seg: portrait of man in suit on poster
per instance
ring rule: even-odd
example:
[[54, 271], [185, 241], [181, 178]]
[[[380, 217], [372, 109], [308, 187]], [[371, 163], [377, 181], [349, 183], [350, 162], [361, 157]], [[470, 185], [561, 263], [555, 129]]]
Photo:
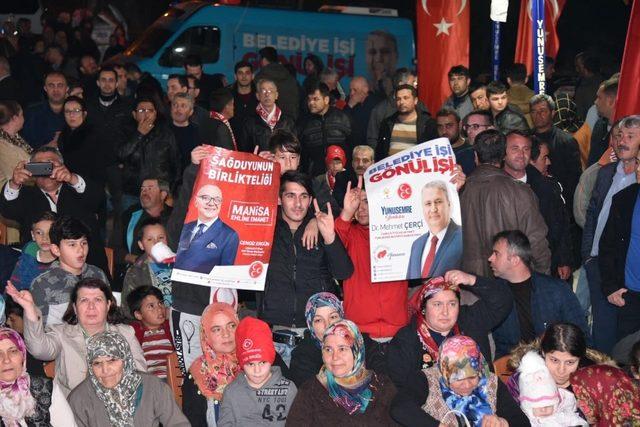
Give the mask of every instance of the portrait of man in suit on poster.
[[201, 187], [197, 192], [194, 204], [198, 212], [198, 219], [185, 224], [181, 234], [174, 268], [184, 270], [209, 274], [215, 265], [233, 265], [239, 244], [239, 237], [237, 232], [221, 220], [219, 216], [223, 201], [223, 196], [219, 187], [209, 184]]
[[424, 218], [429, 230], [414, 241], [411, 248], [409, 265], [407, 272], [407, 279], [429, 278], [443, 275], [446, 271], [459, 268], [462, 254], [462, 240], [461, 227], [450, 218], [451, 206], [447, 184], [443, 181], [435, 180], [424, 185], [421, 194], [421, 202]]

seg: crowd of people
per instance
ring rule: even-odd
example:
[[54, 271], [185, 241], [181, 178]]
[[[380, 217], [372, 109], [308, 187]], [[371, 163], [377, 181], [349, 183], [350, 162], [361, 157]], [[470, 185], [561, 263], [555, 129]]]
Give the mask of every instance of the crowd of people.
[[[241, 60], [226, 76], [206, 74], [198, 55], [186, 56], [183, 74], [172, 74], [162, 83], [135, 65], [112, 59], [126, 43], [120, 30], [113, 36], [113, 47], [101, 59], [84, 24], [63, 19], [46, 26], [42, 35], [32, 34], [26, 21], [0, 42], [0, 215], [19, 248], [1, 246], [0, 426], [109, 426], [387, 426], [640, 426], [640, 262], [640, 114], [617, 119], [615, 112], [619, 76], [601, 77], [597, 59], [587, 53], [576, 56], [577, 86], [537, 95], [529, 88], [524, 64], [510, 66], [504, 82], [475, 80], [466, 66], [453, 66], [448, 74], [451, 92], [439, 111], [429, 111], [418, 98], [415, 71], [400, 67], [390, 87], [353, 75], [345, 95], [338, 75], [313, 54], [305, 57], [306, 78], [301, 85], [272, 46], [260, 49], [260, 68]], [[209, 215], [192, 223], [185, 235], [183, 227], [200, 162], [209, 155], [206, 145], [252, 153], [280, 165], [279, 206], [264, 292], [212, 292], [212, 288], [170, 280], [174, 265], [156, 254], [159, 242], [174, 250], [209, 232], [213, 240], [226, 232], [218, 216], [223, 197], [215, 186], [204, 186], [194, 195]], [[458, 163], [451, 179], [460, 196], [462, 225], [449, 221], [450, 196], [438, 186], [424, 188], [421, 199], [429, 231], [412, 250], [407, 280], [374, 284], [371, 277], [369, 207], [363, 173], [375, 162], [436, 137], [448, 138]], [[437, 247], [462, 245], [462, 257], [433, 257]]]

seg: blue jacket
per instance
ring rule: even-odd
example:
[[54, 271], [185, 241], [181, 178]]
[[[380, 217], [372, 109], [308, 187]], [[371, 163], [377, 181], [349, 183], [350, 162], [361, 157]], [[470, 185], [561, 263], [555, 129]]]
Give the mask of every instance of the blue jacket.
[[30, 106], [24, 111], [25, 121], [21, 134], [24, 139], [35, 149], [50, 142], [54, 137], [56, 132], [61, 132], [65, 124], [63, 113], [54, 113], [46, 100]]
[[[533, 324], [536, 336], [541, 336], [547, 327], [553, 323], [562, 322], [572, 323], [578, 326], [585, 334], [588, 343], [590, 343], [590, 337], [584, 313], [580, 306], [576, 296], [566, 282], [546, 275], [533, 272], [532, 277], [531, 312]], [[496, 359], [507, 354], [519, 343], [521, 338], [519, 321], [515, 303], [510, 313], [504, 321], [492, 332], [496, 347]], [[499, 280], [506, 283], [503, 279]]]

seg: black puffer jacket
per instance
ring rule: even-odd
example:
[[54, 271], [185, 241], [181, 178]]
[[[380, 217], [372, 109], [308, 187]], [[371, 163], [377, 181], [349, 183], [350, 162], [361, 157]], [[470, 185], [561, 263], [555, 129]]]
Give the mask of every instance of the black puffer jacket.
[[267, 151], [269, 148], [269, 140], [275, 130], [284, 129], [296, 133], [294, 120], [289, 116], [283, 112], [273, 131], [269, 127], [255, 111], [254, 113], [246, 118], [243, 124], [241, 140], [239, 150], [252, 153], [256, 145], [260, 146], [260, 151]]
[[335, 107], [330, 107], [324, 115], [310, 114], [301, 122], [298, 128], [298, 135], [302, 148], [302, 163], [301, 170], [313, 177], [322, 174], [326, 171], [325, 158], [326, 152], [326, 148], [331, 145], [337, 145], [342, 147], [346, 153], [351, 153], [352, 149], [351, 137], [352, 129], [350, 116]]
[[342, 243], [337, 235], [331, 244], [325, 244], [320, 236], [318, 245], [309, 251], [302, 245], [302, 237], [309, 218], [292, 234], [288, 224], [279, 216], [276, 225], [264, 292], [258, 294], [258, 317], [270, 324], [295, 327], [307, 327], [304, 312], [307, 301], [313, 294], [324, 291], [337, 293], [335, 279], [341, 280], [349, 278], [353, 272], [353, 265]]
[[508, 106], [495, 117], [495, 124], [498, 129], [505, 134], [511, 132], [509, 131], [518, 130], [526, 132], [530, 130], [527, 122], [524, 116], [511, 105], [506, 105]]
[[98, 138], [100, 145], [105, 147], [105, 152], [106, 156], [103, 161], [107, 167], [116, 164], [118, 151], [123, 144], [127, 141], [131, 129], [135, 129], [135, 122], [132, 118], [131, 114], [133, 107], [130, 99], [118, 95], [111, 105], [107, 106], [102, 105], [97, 96], [91, 98], [87, 100], [87, 122], [94, 128], [96, 137]]
[[[486, 360], [491, 360], [491, 353], [488, 334], [504, 320], [511, 311], [513, 306], [513, 297], [507, 285], [503, 282], [477, 276], [476, 285], [469, 287], [464, 287], [480, 298], [471, 305], [461, 305], [457, 321], [461, 334], [474, 338]], [[399, 330], [389, 345], [387, 352], [388, 373], [398, 389], [402, 389], [412, 376], [418, 375], [418, 371], [424, 368], [423, 356], [427, 353], [418, 337], [416, 317], [414, 317], [410, 324]]]
[[136, 129], [125, 144], [118, 151], [119, 162], [123, 165], [122, 175], [123, 179], [123, 193], [133, 195], [138, 195], [140, 186], [143, 179], [150, 176], [165, 180], [173, 185], [177, 178], [181, 167], [180, 153], [173, 132], [165, 125], [159, 123], [146, 135], [142, 135]]
[[[399, 113], [397, 112], [383, 120], [381, 125], [377, 143], [375, 149], [375, 161], [380, 161], [388, 156], [391, 142], [391, 138], [393, 127], [397, 120]], [[417, 108], [417, 119], [416, 123], [417, 139], [417, 143], [421, 143], [438, 137], [437, 128], [437, 123], [426, 110]]]

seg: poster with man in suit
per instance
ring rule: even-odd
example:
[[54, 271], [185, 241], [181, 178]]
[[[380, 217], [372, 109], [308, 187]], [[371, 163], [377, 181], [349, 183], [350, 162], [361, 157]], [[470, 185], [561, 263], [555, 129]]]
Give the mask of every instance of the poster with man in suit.
[[365, 173], [365, 180], [369, 202], [371, 239], [370, 246], [372, 282], [381, 282], [409, 279], [422, 279], [444, 275], [446, 271], [459, 268], [462, 254], [462, 231], [460, 204], [454, 178], [457, 173], [455, 155], [448, 140], [443, 137], [417, 145], [387, 158], [369, 167]]
[[280, 172], [278, 164], [249, 153], [236, 152], [217, 147], [210, 147], [211, 155], [202, 161], [192, 192], [189, 207], [180, 236], [171, 280], [213, 287], [254, 290], [263, 290], [271, 248], [277, 213], [277, 203]]

